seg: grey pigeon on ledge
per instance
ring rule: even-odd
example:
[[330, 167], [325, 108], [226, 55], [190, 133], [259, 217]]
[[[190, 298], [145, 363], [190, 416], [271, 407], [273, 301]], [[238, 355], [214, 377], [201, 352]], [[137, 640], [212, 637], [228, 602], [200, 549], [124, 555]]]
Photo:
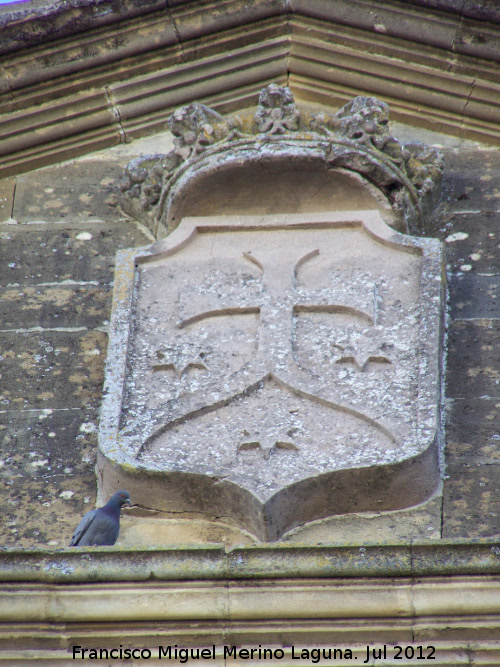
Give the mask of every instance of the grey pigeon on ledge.
[[111, 498], [106, 505], [98, 509], [92, 510], [86, 513], [81, 520], [72, 537], [69, 546], [91, 546], [114, 545], [118, 537], [120, 528], [119, 524], [121, 507], [126, 504], [130, 504], [130, 497], [128, 492], [122, 490], [115, 493]]

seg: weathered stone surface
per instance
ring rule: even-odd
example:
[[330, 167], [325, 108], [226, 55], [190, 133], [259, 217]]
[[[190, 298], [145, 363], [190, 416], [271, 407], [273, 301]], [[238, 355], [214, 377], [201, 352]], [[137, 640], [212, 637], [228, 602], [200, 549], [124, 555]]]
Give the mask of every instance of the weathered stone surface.
[[12, 332], [0, 334], [0, 355], [2, 359], [2, 376], [0, 380], [0, 405], [9, 407], [9, 409], [79, 407], [90, 405], [97, 407], [100, 401], [103, 378], [103, 361], [106, 353], [107, 337], [103, 332], [88, 330], [78, 331], [73, 332], [49, 330], [38, 332]]
[[[464, 99], [470, 90], [473, 79], [465, 74], [456, 72], [456, 66], [448, 61], [447, 66], [436, 70], [436, 55], [434, 51], [413, 43], [409, 52], [409, 44], [396, 44], [380, 33], [369, 39], [363, 31], [325, 24], [302, 19], [296, 23], [290, 51], [291, 87], [300, 89], [301, 85], [310, 86], [320, 94], [329, 90], [334, 98], [341, 97], [353, 89], [363, 91], [379, 91], [377, 97], [391, 101], [391, 109], [400, 117], [415, 98], [428, 107], [430, 114], [421, 114], [420, 124], [427, 127], [440, 121], [454, 124], [453, 118], [462, 113]], [[428, 26], [432, 30], [439, 29], [439, 22], [431, 21]], [[444, 108], [448, 112], [446, 121], [442, 112]], [[316, 79], [321, 79], [321, 83], [311, 86]]]
[[[6, 113], [0, 115], [0, 130], [2, 134], [0, 149], [2, 172], [11, 161], [12, 157], [27, 150], [31, 157], [37, 154], [40, 146], [45, 146], [62, 139], [66, 139], [66, 145], [71, 145], [71, 140], [74, 135], [87, 134], [86, 141], [99, 129], [107, 131], [109, 139], [116, 137], [114, 143], [119, 143], [119, 129], [116, 125], [116, 117], [109, 105], [106, 90], [97, 88], [75, 93], [70, 92], [64, 98], [31, 107], [27, 105], [16, 110], [8, 108]], [[35, 132], [32, 127], [38, 120], [39, 126]], [[111, 139], [107, 145], [113, 145]]]
[[[440, 244], [397, 234], [384, 224], [376, 211], [358, 214], [324, 214], [185, 219], [176, 233], [139, 255], [138, 288], [134, 295], [133, 252], [122, 255], [116, 279], [106, 396], [101, 421], [99, 476], [104, 496], [112, 486], [126, 486], [141, 505], [166, 511], [188, 511], [230, 516], [262, 539], [276, 539], [292, 527], [326, 516], [354, 511], [396, 509], [425, 501], [438, 487], [437, 464], [438, 432], [440, 288]], [[135, 327], [128, 341], [131, 320]]]
[[109, 285], [101, 287], [90, 284], [63, 284], [48, 287], [39, 285], [31, 286], [0, 288], [0, 298], [2, 302], [2, 329], [26, 329], [38, 327], [51, 328], [99, 327], [105, 324], [111, 308], [111, 290]]
[[205, 515], [193, 514], [181, 515], [150, 512], [150, 516], [144, 516], [144, 512], [134, 516], [128, 511], [123, 511], [120, 523], [120, 535], [117, 541], [117, 546], [124, 548], [150, 547], [154, 545], [162, 547], [177, 545], [198, 544], [223, 544], [228, 547], [257, 544], [255, 537], [227, 519], [223, 521], [215, 517], [211, 519]]
[[[282, 538], [284, 542], [305, 544], [352, 544], [393, 542], [408, 542], [418, 540], [439, 540], [441, 535], [442, 498], [439, 496], [420, 507], [392, 512], [348, 514], [315, 521], [295, 529], [286, 534]], [[117, 543], [121, 547], [140, 547], [221, 543], [228, 546], [259, 544], [255, 537], [227, 518], [223, 521], [194, 513], [190, 515], [159, 512], [147, 512], [133, 509], [122, 511], [120, 536]]]
[[14, 200], [15, 182], [13, 179], [0, 181], [0, 222], [9, 221], [12, 217], [12, 213]]
[[[469, 211], [475, 213], [500, 210], [500, 189], [497, 182], [500, 177], [500, 152], [491, 148], [475, 150], [462, 148], [445, 151], [445, 167], [442, 188], [443, 198], [448, 200], [451, 212]], [[493, 187], [488, 184], [492, 183]]]
[[500, 500], [498, 492], [500, 485], [500, 464], [488, 465], [465, 463], [457, 463], [447, 466], [447, 474], [449, 478], [446, 482], [444, 489], [443, 506], [443, 538], [449, 538], [458, 537], [465, 534], [470, 538], [500, 534]]
[[[104, 362], [107, 342], [105, 331], [92, 329], [106, 327], [110, 314], [110, 286], [113, 276], [114, 256], [117, 248], [144, 244], [148, 239], [136, 225], [123, 220], [103, 223], [78, 223], [83, 204], [78, 198], [80, 194], [91, 192], [108, 171], [103, 161], [102, 171], [96, 168], [68, 169], [79, 178], [71, 183], [63, 180], [64, 169], [50, 170], [52, 179], [40, 172], [23, 176], [23, 190], [17, 194], [28, 199], [30, 184], [49, 201], [53, 193], [43, 193], [51, 185], [66, 197], [68, 223], [2, 224], [1, 235], [3, 265], [0, 270], [1, 295], [3, 308], [1, 341], [0, 458], [0, 506], [6, 519], [0, 527], [1, 545], [29, 547], [34, 545], [65, 546], [82, 514], [94, 506], [96, 438], [98, 418], [96, 411], [101, 399]], [[32, 216], [28, 210], [22, 218], [26, 220]], [[101, 186], [102, 198], [107, 186]]]
[[285, 2], [281, 0], [254, 0], [251, 4], [244, 0], [237, 0], [218, 2], [211, 2], [204, 5], [190, 3], [177, 0], [172, 0], [169, 4], [171, 16], [181, 41], [187, 41], [197, 37], [206, 35], [214, 31], [226, 30], [235, 26], [256, 21], [263, 21], [267, 18], [282, 14], [286, 11]]
[[441, 535], [442, 499], [440, 495], [420, 507], [392, 512], [350, 514], [341, 516], [337, 516], [313, 522], [289, 532], [284, 538], [285, 542], [300, 543], [333, 543], [338, 544], [398, 542], [404, 543], [425, 540], [439, 540]]
[[[378, 580], [377, 592], [387, 589], [389, 578], [400, 577], [415, 590], [419, 584], [446, 597], [453, 590], [457, 591], [457, 582], [449, 578], [453, 575], [461, 576], [458, 585], [461, 590], [465, 579], [478, 591], [491, 592], [491, 583], [500, 572], [499, 540], [487, 538], [470, 541], [427, 541], [411, 544], [351, 544], [338, 546], [331, 544], [294, 544], [241, 546], [227, 551], [223, 545], [188, 545], [165, 549], [133, 549], [93, 548], [45, 550], [39, 549], [4, 551], [0, 560], [5, 591], [12, 587], [20, 590], [24, 581], [31, 588], [35, 583], [54, 591], [53, 585], [67, 583], [81, 589], [82, 598], [93, 592], [98, 600], [104, 588], [106, 598], [118, 582], [136, 582], [140, 588], [131, 588], [135, 592], [142, 590], [147, 595], [153, 580], [165, 591], [176, 587], [179, 582], [188, 582], [185, 591], [201, 580], [207, 589], [221, 582], [227, 589], [236, 586], [242, 591], [262, 588], [265, 579], [271, 588], [283, 583], [287, 610], [279, 609], [290, 622], [289, 610], [294, 610], [293, 601], [288, 600], [285, 589], [293, 583], [289, 580], [301, 578], [296, 589], [305, 588], [307, 578], [311, 587], [317, 591], [325, 586], [333, 592], [348, 588], [347, 596], [364, 587], [373, 592], [374, 583]], [[457, 629], [463, 630], [463, 605], [467, 600], [457, 600]], [[359, 629], [360, 633], [366, 629], [366, 610], [358, 607]], [[420, 629], [429, 631], [433, 637], [435, 605], [431, 626], [425, 617]], [[203, 609], [193, 607], [187, 621], [191, 624], [197, 613], [204, 613]], [[381, 610], [375, 595], [374, 603], [379, 612], [375, 618], [378, 624], [386, 610]], [[8, 620], [7, 609], [2, 599], [1, 620]], [[150, 631], [150, 605], [146, 605], [145, 620]], [[328, 615], [327, 633], [332, 633], [332, 616]], [[427, 598], [430, 612], [437, 597]], [[116, 610], [124, 607], [112, 594]], [[195, 637], [199, 638], [200, 626], [198, 622], [194, 626]], [[394, 623], [392, 604], [388, 616], [388, 622]], [[445, 617], [444, 632], [449, 628], [450, 617]], [[491, 595], [484, 598], [483, 603], [491, 606]], [[407, 598], [408, 610], [412, 612], [411, 595]], [[252, 610], [247, 618], [255, 626]], [[474, 613], [471, 628], [479, 620]], [[78, 586], [92, 583], [100, 585], [89, 587]], [[388, 627], [381, 625], [378, 630], [386, 631]], [[222, 610], [227, 622], [227, 610]], [[99, 630], [107, 634], [107, 627]]]
[[16, 51], [18, 49], [32, 47], [37, 44], [50, 42], [101, 27], [159, 9], [164, 9], [164, 0], [128, 0], [117, 2], [113, 0], [106, 0], [97, 6], [85, 1], [73, 0], [62, 7], [55, 7], [53, 3], [46, 0], [37, 0], [29, 3], [9, 5], [0, 9], [0, 25], [2, 29], [2, 52]]
[[488, 465], [495, 463], [500, 463], [500, 399], [483, 398], [457, 398], [452, 400], [447, 412], [447, 429], [446, 462], [451, 463], [474, 463]]
[[[498, 571], [494, 553], [499, 543], [485, 541], [462, 556], [461, 545], [445, 545], [446, 549], [392, 546], [292, 548], [267, 549], [242, 548], [225, 555], [221, 549], [140, 550], [84, 552], [80, 550], [5, 554], [6, 574], [25, 575], [25, 580], [10, 580], [4, 588], [0, 604], [0, 640], [5, 648], [0, 656], [8, 664], [26, 664], [26, 657], [67, 667], [76, 662], [68, 655], [82, 655], [85, 646], [117, 650], [118, 640], [122, 649], [148, 649], [154, 657], [160, 644], [165, 647], [214, 647], [210, 665], [225, 667], [228, 651], [249, 650], [233, 660], [238, 666], [248, 659], [251, 650], [283, 651], [265, 662], [304, 665], [331, 653], [338, 664], [378, 664], [367, 651], [386, 651], [388, 664], [399, 662], [401, 647], [410, 655], [434, 658], [435, 667], [497, 667], [499, 660], [497, 634], [500, 617]], [[309, 657], [298, 661], [303, 649]], [[421, 557], [414, 568], [415, 552]], [[126, 626], [127, 639], [120, 639]], [[339, 659], [339, 650], [349, 658]]]
[[[289, 33], [279, 22], [271, 21], [250, 26], [244, 31], [227, 32], [222, 40], [218, 36], [187, 42], [181, 48], [177, 45], [159, 54], [155, 52], [149, 55], [147, 66], [138, 68], [137, 76], [131, 77], [127, 72], [110, 86], [114, 108], [120, 119], [120, 126], [129, 139], [168, 129], [168, 119], [176, 108], [183, 104], [202, 100], [224, 113], [255, 105], [261, 86], [268, 82], [285, 83], [287, 78], [286, 58], [289, 48]], [[192, 82], [196, 80], [196, 94], [192, 88]], [[231, 58], [227, 58], [227, 50], [231, 50]], [[188, 90], [184, 87], [188, 82]]]
[[500, 334], [500, 320], [485, 320], [462, 321], [458, 320], [452, 322], [449, 327], [448, 338], [448, 355], [446, 380], [447, 396], [451, 398], [462, 398], [489, 397], [500, 398], [500, 367], [498, 361], [498, 342]]
[[42, 410], [31, 409], [18, 412], [7, 409], [0, 410], [0, 508], [4, 518], [0, 527], [0, 541], [3, 546], [31, 546], [35, 543], [56, 546], [65, 546], [74, 530], [75, 517], [92, 507], [95, 499], [95, 476], [94, 472], [97, 413], [91, 409], [49, 409]]
[[[500, 214], [496, 212], [484, 212], [467, 214], [453, 215], [439, 234], [445, 242], [447, 268], [456, 276], [480, 275], [494, 278], [498, 272], [498, 252], [500, 244]], [[465, 172], [468, 166], [464, 165]], [[485, 186], [484, 190], [489, 191]]]
[[469, 255], [469, 264], [462, 264], [468, 273], [451, 279], [449, 285], [450, 295], [450, 318], [455, 319], [485, 319], [500, 318], [500, 275], [496, 276], [472, 275], [468, 272], [475, 268]]
[[307, 0], [293, 0], [293, 4], [296, 11], [313, 17], [337, 22], [366, 30], [370, 30], [376, 34], [387, 33], [406, 41], [418, 26], [416, 42], [428, 42], [445, 49], [451, 48], [460, 21], [457, 16], [441, 14], [437, 16], [425, 11], [417, 11], [412, 7], [404, 7], [398, 6], [398, 11], [394, 13], [394, 7], [390, 5], [378, 5], [376, 11], [366, 11], [366, 5], [358, 0], [353, 1], [343, 0], [333, 4], [325, 0], [321, 0], [311, 3]]
[[[498, 56], [498, 38], [496, 32], [496, 26], [494, 22], [480, 23], [476, 20], [465, 19], [460, 22], [460, 27], [456, 41], [456, 49], [469, 56], [480, 57], [486, 59], [496, 59]], [[490, 15], [498, 12], [498, 8], [486, 8], [480, 16], [483, 21]], [[496, 22], [498, 25], [498, 18]]]
[[[21, 50], [10, 57], [8, 70], [11, 91], [30, 91], [13, 96], [12, 109], [22, 108], [22, 101], [28, 99], [32, 104], [50, 101], [54, 94], [54, 87], [36, 86], [44, 79], [58, 80], [59, 86], [69, 93], [89, 89], [89, 78], [95, 88], [114, 81], [124, 69], [123, 60], [142, 53], [149, 48], [155, 50], [176, 44], [177, 38], [174, 27], [161, 12], [149, 16], [128, 20], [124, 23], [96, 32], [91, 31], [80, 35], [77, 40], [71, 39], [62, 42], [52, 41], [38, 49], [38, 58], [34, 60], [32, 50]], [[48, 34], [50, 22], [44, 24]], [[0, 12], [0, 24], [2, 19]]]
[[317, 165], [308, 164], [304, 168], [263, 162], [245, 167], [225, 170], [223, 174], [216, 173], [206, 178], [188, 193], [182, 211], [183, 216], [238, 215], [243, 211], [250, 215], [267, 215], [275, 213], [299, 213], [303, 212], [372, 210], [378, 208], [386, 222], [394, 221], [394, 215], [390, 206], [380, 195], [376, 188], [364, 180], [357, 178], [351, 173], [326, 169]]
[[[114, 256], [116, 249], [144, 244], [149, 239], [136, 226], [127, 222], [84, 224], [73, 224], [69, 221], [65, 226], [58, 225], [32, 224], [23, 229], [23, 225], [4, 226], [2, 233], [2, 254], [5, 262], [0, 268], [0, 283], [7, 287], [28, 286], [53, 286], [64, 288], [65, 281], [76, 286], [81, 282], [97, 285], [108, 284], [113, 280]], [[30, 242], [26, 243], [27, 234]]]
[[[13, 145], [13, 151], [3, 156], [0, 165], [0, 176], [3, 178], [26, 172], [71, 159], [80, 156], [84, 153], [102, 150], [120, 144], [122, 135], [116, 126], [97, 126], [90, 124], [90, 129], [85, 133], [77, 135], [77, 138], [69, 137], [63, 133], [54, 132], [53, 138], [45, 145], [32, 147], [32, 150], [16, 150]], [[29, 124], [29, 128], [25, 126], [23, 131], [27, 133], [31, 131], [33, 125]], [[66, 128], [73, 129], [74, 125], [67, 123]], [[67, 105], [71, 108], [71, 100]], [[53, 124], [58, 124], [56, 119]], [[66, 110], [70, 114], [70, 109]]]
[[68, 222], [93, 219], [105, 220], [109, 222], [117, 221], [122, 217], [118, 208], [119, 184], [122, 168], [119, 162], [86, 160], [42, 169], [36, 172], [16, 177], [16, 197], [13, 218], [20, 222], [43, 220], [45, 222], [68, 220]]

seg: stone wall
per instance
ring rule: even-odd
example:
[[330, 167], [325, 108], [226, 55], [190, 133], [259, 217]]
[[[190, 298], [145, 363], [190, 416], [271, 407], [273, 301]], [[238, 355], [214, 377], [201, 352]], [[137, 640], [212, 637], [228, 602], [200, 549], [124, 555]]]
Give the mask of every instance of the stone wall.
[[95, 476], [96, 432], [107, 344], [106, 328], [111, 304], [114, 257], [117, 249], [149, 243], [151, 239], [132, 222], [123, 218], [116, 206], [121, 163], [115, 160], [91, 160], [51, 167], [2, 182], [3, 218], [0, 229], [2, 249], [1, 402], [1, 476], [2, 546], [66, 545], [81, 513], [93, 508], [95, 501]]
[[[123, 215], [118, 206], [118, 184], [123, 166], [135, 155], [149, 150], [133, 144], [75, 161], [27, 173], [1, 182], [2, 295], [1, 356], [1, 446], [0, 465], [2, 525], [0, 543], [5, 546], [65, 546], [81, 514], [94, 506], [96, 490], [94, 467], [97, 429], [111, 301], [114, 256], [117, 249], [148, 244], [152, 238], [146, 230]], [[497, 299], [500, 233], [500, 153], [495, 149], [442, 137], [445, 165], [442, 203], [425, 233], [445, 240], [449, 290], [449, 308], [446, 387], [446, 472], [441, 532], [443, 538], [472, 538], [500, 534], [500, 509], [497, 491], [500, 480], [500, 392], [499, 349], [500, 312]], [[167, 153], [172, 139], [164, 134], [150, 143]], [[393, 537], [389, 520], [386, 539]]]
[[449, 311], [446, 384], [445, 396], [447, 413], [446, 442], [446, 476], [444, 486], [443, 538], [476, 537], [500, 534], [500, 500], [498, 494], [500, 474], [500, 305], [498, 298], [500, 255], [500, 156], [496, 150], [460, 148], [447, 152], [443, 198], [447, 211], [438, 234], [445, 239], [449, 288]]

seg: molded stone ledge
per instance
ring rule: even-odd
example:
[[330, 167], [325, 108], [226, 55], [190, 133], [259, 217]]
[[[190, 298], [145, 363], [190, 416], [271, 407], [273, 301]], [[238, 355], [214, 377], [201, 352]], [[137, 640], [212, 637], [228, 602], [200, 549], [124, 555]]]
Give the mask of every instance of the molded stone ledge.
[[[285, 86], [287, 82], [287, 75], [284, 69], [280, 73], [270, 70], [266, 72], [271, 77], [260, 81], [247, 83], [230, 90], [224, 89], [214, 94], [212, 90], [204, 99], [209, 106], [222, 114], [233, 112], [253, 106], [262, 86], [277, 83]], [[168, 127], [168, 120], [175, 110], [174, 106], [152, 111], [147, 115], [142, 115], [125, 120], [122, 125], [128, 141], [151, 135], [152, 132], [164, 132]], [[274, 66], [279, 66], [275, 61]], [[176, 96], [180, 91], [175, 91]]]
[[[435, 648], [435, 665], [498, 665], [500, 650], [497, 638], [500, 619], [500, 544], [499, 540], [460, 541], [435, 544], [393, 545], [354, 545], [347, 547], [262, 546], [228, 551], [218, 548], [121, 551], [109, 546], [87, 549], [0, 551], [0, 664], [26, 664], [27, 660], [52, 667], [73, 665], [72, 647], [139, 647], [215, 645], [216, 665], [222, 665], [223, 646], [284, 646], [285, 659], [291, 661], [291, 647], [349, 647], [360, 661], [365, 661], [367, 645], [431, 646]], [[263, 660], [263, 666], [277, 663]]]
[[54, 7], [54, 3], [49, 0], [33, 0], [19, 5], [9, 5], [0, 8], [1, 53], [6, 53], [68, 37], [93, 29], [99, 28], [160, 9], [165, 9], [165, 0], [122, 0], [118, 1], [108, 0], [70, 0], [61, 5]]
[[289, 12], [287, 0], [247, 0], [202, 0], [202, 2], [168, 2], [172, 19], [179, 37], [179, 41], [184, 42], [217, 31], [225, 30], [248, 23], [260, 22], [270, 17], [278, 16]]
[[476, 6], [480, 3], [474, 3], [473, 11], [468, 7], [451, 6], [446, 0], [431, 3], [424, 0], [410, 3], [391, 0], [377, 2], [375, 8], [370, 0], [339, 0], [332, 2], [325, 0], [290, 0], [291, 12], [296, 15], [308, 16], [355, 27], [407, 41], [486, 59], [498, 57], [498, 37], [495, 36], [496, 26], [500, 21], [499, 12], [488, 4], [483, 12]]
[[[447, 577], [489, 577], [491, 581], [497, 581], [500, 570], [500, 541], [497, 537], [473, 540], [458, 539], [439, 542], [416, 542], [412, 544], [357, 544], [342, 546], [327, 545], [265, 544], [227, 550], [221, 545], [139, 549], [119, 549], [115, 547], [69, 548], [52, 550], [36, 549], [1, 549], [0, 554], [0, 584], [23, 582], [51, 584], [72, 584], [106, 582], [134, 582], [150, 580], [173, 581], [279, 580], [288, 579], [303, 580], [303, 586], [311, 579], [326, 578], [333, 580], [366, 577], [382, 578]], [[500, 595], [496, 601], [500, 613]]]
[[[311, 664], [311, 659], [322, 655], [322, 649], [340, 665], [350, 665], [352, 660], [359, 660], [362, 665], [367, 656], [367, 645], [370, 651], [382, 651], [389, 632], [392, 644], [387, 647], [387, 657], [391, 660], [398, 652], [394, 644], [402, 645], [403, 650], [413, 648], [413, 655], [418, 656], [423, 650], [422, 659], [432, 652], [426, 646], [434, 648], [433, 663], [436, 667], [468, 667], [472, 664], [483, 667], [496, 667], [500, 662], [500, 650], [496, 641], [482, 641], [476, 628], [474, 639], [449, 641], [436, 639], [436, 633], [426, 627], [420, 639], [414, 639], [413, 633], [419, 629], [418, 625], [401, 618], [387, 628], [377, 619], [363, 622], [361, 630], [359, 623], [330, 620], [327, 624], [315, 619], [307, 623], [290, 621], [261, 624], [257, 627], [252, 623], [242, 625], [241, 622], [196, 623], [196, 631], [182, 627], [177, 630], [163, 622], [161, 632], [143, 620], [139, 627], [127, 625], [127, 636], [134, 639], [128, 646], [149, 648], [152, 658], [142, 664], [159, 665], [166, 661], [165, 655], [157, 662], [159, 644], [165, 650], [167, 646], [199, 647], [201, 634], [205, 646], [215, 647], [211, 664], [215, 667], [223, 667], [228, 664], [228, 658], [224, 656], [224, 647], [242, 647], [255, 650], [257, 646], [282, 650], [279, 661], [287, 665], [293, 664], [301, 667]], [[105, 635], [97, 630], [90, 631], [79, 625], [75, 628], [51, 623], [51, 629], [45, 633], [37, 627], [21, 628], [16, 636], [18, 646], [37, 646], [38, 641], [44, 648], [27, 650], [14, 648], [0, 652], [0, 664], [25, 665], [27, 660], [49, 667], [73, 667], [82, 654], [77, 652], [73, 660], [72, 648], [84, 642], [88, 657], [88, 646], [108, 647], [108, 650], [117, 649], [118, 643], [115, 638], [123, 635], [117, 627], [112, 628], [114, 636]], [[261, 667], [271, 667], [278, 663], [278, 659], [268, 658], [259, 660]], [[469, 628], [466, 620], [450, 624], [449, 630], [459, 633], [459, 626]], [[439, 630], [446, 637], [445, 621], [440, 621]], [[339, 653], [335, 654], [332, 646], [346, 656], [346, 661], [340, 661]], [[48, 641], [58, 648], [46, 649]], [[131, 664], [127, 661], [113, 664], [125, 666]], [[488, 625], [481, 627], [487, 637]], [[303, 649], [309, 657], [301, 660]], [[59, 630], [63, 635], [62, 639], [55, 634]], [[91, 665], [94, 661], [86, 662], [79, 663]], [[346, 641], [346, 636], [351, 637], [351, 642]], [[234, 659], [235, 664], [243, 664]]]
[[[260, 20], [268, 16], [291, 13], [307, 15], [351, 25], [361, 25], [366, 29], [461, 52], [471, 52], [476, 56], [484, 57], [498, 50], [498, 40], [484, 38], [485, 23], [492, 30], [494, 24], [500, 22], [498, 11], [488, 3], [465, 3], [458, 9], [453, 0], [418, 0], [411, 5], [392, 0], [378, 1], [375, 13], [372, 4], [358, 0], [341, 0], [333, 3], [322, 0], [255, 0], [251, 3], [235, 0], [223, 3], [185, 0], [130, 0], [118, 3], [102, 0], [96, 5], [86, 0], [73, 0], [65, 5], [64, 10], [53, 8], [53, 3], [35, 0], [19, 6], [1, 8], [0, 13], [0, 27], [4, 52], [77, 34], [93, 29], [117, 23], [162, 9], [175, 23], [180, 40], [189, 39], [221, 25], [226, 28], [238, 23]], [[53, 19], [55, 14], [58, 18], [57, 24]], [[418, 9], [416, 5], [427, 9]]]
[[12, 153], [8, 155], [0, 156], [0, 177], [7, 175], [24, 173], [28, 171], [49, 165], [53, 165], [85, 154], [122, 144], [122, 132], [118, 124], [103, 127], [70, 137], [60, 137], [49, 143], [27, 148], [21, 151]]
[[[458, 117], [449, 111], [431, 106], [430, 103], [422, 104], [417, 107], [410, 101], [402, 100], [398, 97], [389, 96], [386, 91], [383, 96], [384, 100], [390, 105], [392, 120], [450, 135], [496, 145], [500, 143], [500, 132], [498, 122], [489, 122], [475, 118]], [[355, 89], [335, 81], [316, 79], [310, 76], [292, 72], [289, 79], [289, 85], [299, 99], [304, 99], [333, 107], [340, 107], [350, 100], [355, 93]]]
[[104, 91], [95, 90], [91, 92], [83, 93], [60, 100], [55, 104], [48, 103], [38, 108], [33, 107], [0, 116], [0, 130], [2, 137], [0, 152], [2, 159], [2, 165], [13, 156], [24, 150], [36, 150], [39, 145], [45, 147], [56, 141], [71, 139], [73, 136], [82, 134], [87, 137], [98, 129], [108, 128], [108, 133], [116, 123], [116, 118], [109, 106], [107, 97]]
[[[91, 19], [89, 3], [73, 0], [70, 15], [59, 9], [56, 33], [47, 30], [47, 7], [42, 3], [40, 13], [32, 12], [34, 2], [16, 6], [16, 10], [0, 11], [1, 40], [11, 49], [0, 62], [0, 89], [2, 93], [2, 122], [17, 124], [13, 135], [8, 133], [2, 151], [8, 154], [0, 169], [0, 176], [7, 176], [165, 129], [167, 117], [176, 105], [202, 99], [223, 113], [252, 104], [251, 94], [272, 80], [289, 84], [297, 93], [333, 106], [361, 93], [379, 95], [391, 103], [395, 119], [490, 143], [499, 143], [499, 89], [496, 80], [496, 62], [499, 56], [496, 24], [468, 20], [458, 32], [459, 12], [420, 11], [388, 0], [377, 4], [377, 18], [364, 1], [327, 3], [321, 0], [304, 3], [230, 1], [224, 5], [227, 11], [214, 19], [211, 13], [221, 3], [189, 2], [161, 4], [156, 0], [146, 4], [131, 0], [127, 3], [100, 2]], [[306, 26], [312, 22], [324, 27], [314, 34], [321, 35], [320, 44], [290, 49], [290, 26]], [[73, 119], [80, 109], [71, 96], [92, 89], [103, 95], [104, 108], [93, 102], [91, 126], [85, 125], [84, 118]], [[183, 73], [173, 89], [150, 73], [156, 71], [165, 78], [165, 59], [158, 65], [158, 54], [182, 63]], [[334, 65], [340, 60], [349, 62], [344, 46], [357, 33], [356, 63], [357, 79], [348, 78]], [[251, 41], [252, 47], [235, 67], [216, 55], [234, 50], [227, 42], [229, 32], [239, 43], [240, 50]], [[251, 31], [264, 25], [282, 33], [280, 48], [263, 34], [249, 38]], [[406, 61], [419, 70], [419, 86], [415, 88], [413, 74], [407, 74]], [[93, 142], [96, 124], [107, 132], [105, 141]], [[412, 89], [407, 102], [398, 100], [410, 84]], [[120, 100], [114, 100], [106, 86], [112, 86]], [[72, 120], [61, 124], [59, 111]], [[452, 95], [442, 96], [441, 89], [452, 89]], [[447, 79], [447, 71], [457, 73], [453, 81]], [[212, 86], [216, 79], [220, 85], [214, 96]], [[317, 58], [327, 58], [326, 67]], [[330, 33], [337, 35], [334, 45]]]
[[377, 2], [376, 12], [372, 2], [368, 0], [340, 0], [333, 3], [325, 0], [291, 0], [292, 11], [297, 14], [357, 27], [378, 33], [388, 34], [397, 38], [425, 43], [445, 49], [451, 49], [460, 24], [460, 16], [428, 10], [417, 9], [407, 3], [395, 2]]
[[[254, 84], [256, 93], [260, 89], [262, 81], [270, 79], [275, 80], [286, 76], [285, 59], [289, 48], [287, 37], [279, 36], [252, 45], [233, 49], [231, 59], [223, 52], [216, 53], [202, 60], [197, 60], [182, 64], [173, 61], [170, 67], [159, 72], [152, 72], [128, 81], [117, 83], [110, 87], [115, 105], [120, 117], [122, 126], [127, 134], [130, 122], [159, 111], [171, 110], [193, 98], [192, 91], [196, 87], [196, 96], [205, 99], [208, 95], [213, 96], [238, 87]], [[254, 62], [250, 68], [250, 61]]]
[[[500, 580], [455, 582], [446, 580], [414, 582], [410, 579], [400, 579], [397, 586], [391, 586], [392, 582], [388, 577], [378, 580], [366, 579], [362, 581], [330, 580], [263, 582], [193, 582], [189, 584], [178, 582], [128, 584], [110, 589], [101, 585], [69, 586], [48, 592], [42, 589], [26, 591], [22, 583], [3, 591], [0, 603], [0, 620], [42, 622], [97, 622], [104, 619], [108, 622], [128, 622], [136, 620], [191, 622], [223, 619], [233, 621], [299, 619], [381, 618], [390, 617], [437, 616], [445, 613], [449, 616], [495, 614], [500, 614]], [[27, 599], [31, 606], [27, 610]]]
[[[94, 85], [115, 80], [121, 65], [120, 61], [135, 56], [139, 58], [152, 49], [162, 49], [178, 44], [175, 31], [162, 14], [155, 13], [151, 16], [130, 19], [126, 25], [118, 25], [105, 31], [83, 33], [78, 41], [68, 40], [63, 43], [58, 42], [45, 44], [38, 47], [36, 60], [29, 50], [22, 50], [4, 61], [4, 68], [12, 91], [16, 91], [16, 98], [21, 109], [23, 104], [23, 88], [36, 85], [43, 81], [52, 82], [64, 76], [58, 85], [63, 92], [71, 86], [85, 90], [86, 71], [90, 70]], [[42, 89], [36, 88], [39, 98], [30, 100], [33, 104], [57, 93], [57, 82]], [[91, 70], [106, 66], [98, 73]], [[3, 109], [3, 114], [10, 109]], [[178, 49], [176, 45], [176, 52], [178, 57]]]
[[478, 20], [487, 20], [496, 23], [500, 23], [500, 7], [489, 0], [465, 0], [459, 8], [455, 0], [413, 0], [413, 4], [439, 10], [460, 14], [461, 16]]
[[[323, 24], [321, 31], [317, 29], [316, 39], [312, 40], [307, 30], [308, 22], [297, 21], [298, 29], [291, 42], [290, 70], [295, 74], [350, 87], [361, 90], [377, 90], [377, 94], [409, 100], [413, 103], [425, 103], [433, 107], [445, 109], [452, 114], [462, 114], [464, 99], [468, 96], [474, 77], [447, 70], [442, 62], [434, 62], [431, 69], [426, 61], [429, 57], [429, 53], [421, 53], [422, 47], [415, 46], [415, 59], [410, 58], [409, 50], [413, 50], [413, 45], [399, 50], [395, 48], [391, 54], [383, 53], [384, 47], [379, 46], [380, 52], [360, 51], [362, 44], [342, 45], [331, 42], [331, 31]], [[342, 31], [337, 28], [337, 35], [341, 37]]]

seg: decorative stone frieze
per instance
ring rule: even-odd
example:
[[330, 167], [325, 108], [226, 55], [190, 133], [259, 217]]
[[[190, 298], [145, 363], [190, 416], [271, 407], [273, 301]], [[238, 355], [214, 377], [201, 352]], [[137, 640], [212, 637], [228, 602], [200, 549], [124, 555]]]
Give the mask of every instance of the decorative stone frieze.
[[175, 138], [175, 148], [167, 155], [149, 155], [134, 160], [128, 165], [121, 184], [123, 209], [133, 217], [144, 222], [160, 237], [177, 226], [179, 207], [186, 195], [185, 190], [193, 181], [223, 169], [236, 168], [242, 164], [264, 160], [289, 164], [307, 161], [321, 162], [328, 168], [343, 168], [359, 174], [375, 185], [388, 199], [397, 215], [398, 231], [418, 232], [421, 228], [423, 217], [439, 196], [443, 160], [439, 150], [416, 142], [402, 144], [390, 135], [388, 126], [389, 110], [387, 104], [374, 98], [357, 97], [334, 114], [301, 114], [295, 103], [290, 89], [271, 84], [261, 91], [258, 108], [253, 117], [224, 119], [216, 112], [201, 104], [195, 103], [177, 110], [169, 119], [169, 126]]
[[171, 235], [142, 251], [123, 251], [118, 257], [104, 401], [100, 428], [98, 478], [103, 497], [115, 488], [127, 488], [137, 504], [164, 512], [201, 513], [232, 520], [262, 540], [276, 540], [289, 530], [317, 519], [349, 512], [394, 510], [415, 505], [431, 497], [439, 487], [441, 262], [440, 242], [399, 234], [384, 223], [376, 210], [332, 213], [185, 218]]

